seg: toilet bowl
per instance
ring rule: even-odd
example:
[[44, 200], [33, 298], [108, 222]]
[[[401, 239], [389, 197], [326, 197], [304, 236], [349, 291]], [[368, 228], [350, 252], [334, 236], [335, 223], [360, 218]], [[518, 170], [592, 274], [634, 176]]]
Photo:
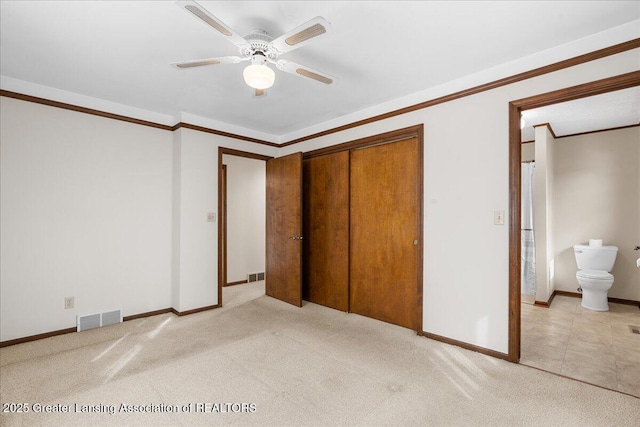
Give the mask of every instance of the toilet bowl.
[[595, 311], [608, 311], [608, 290], [612, 287], [614, 280], [614, 276], [605, 271], [599, 270], [579, 270], [576, 274], [577, 281], [582, 291], [582, 297], [581, 306], [587, 309]]
[[618, 250], [617, 246], [601, 246], [601, 240], [592, 239], [592, 245], [574, 245], [574, 253], [578, 269], [576, 276], [582, 296], [581, 306], [587, 309], [595, 311], [609, 311], [607, 294], [614, 282], [614, 276], [609, 273], [614, 265]]

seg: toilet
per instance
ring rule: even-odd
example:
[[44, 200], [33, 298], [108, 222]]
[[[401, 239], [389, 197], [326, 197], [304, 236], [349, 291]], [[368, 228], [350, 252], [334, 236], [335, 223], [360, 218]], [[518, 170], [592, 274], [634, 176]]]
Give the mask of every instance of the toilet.
[[607, 295], [608, 291], [614, 283], [614, 276], [610, 274], [615, 262], [618, 250], [617, 246], [602, 246], [601, 240], [591, 240], [589, 245], [580, 244], [573, 247], [578, 269], [576, 276], [580, 288], [578, 290], [582, 292], [582, 299], [581, 306], [587, 309], [595, 311], [609, 311]]

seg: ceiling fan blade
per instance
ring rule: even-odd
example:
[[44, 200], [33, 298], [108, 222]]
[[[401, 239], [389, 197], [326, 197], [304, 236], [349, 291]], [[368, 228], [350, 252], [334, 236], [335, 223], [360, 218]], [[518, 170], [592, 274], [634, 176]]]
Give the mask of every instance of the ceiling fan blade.
[[187, 11], [225, 36], [230, 41], [241, 49], [250, 47], [249, 43], [241, 36], [217, 18], [210, 13], [202, 6], [196, 2], [191, 0], [178, 0], [176, 3]]
[[329, 75], [302, 65], [286, 60], [281, 59], [281, 60], [276, 61], [276, 67], [280, 70], [292, 74], [311, 79], [324, 84], [330, 85], [336, 83], [337, 79], [334, 77]]
[[310, 41], [324, 34], [328, 31], [330, 24], [323, 17], [315, 17], [309, 21], [295, 28], [272, 41], [271, 44], [278, 52], [282, 54], [288, 52], [304, 45]]
[[230, 64], [234, 63], [238, 63], [244, 60], [243, 58], [235, 56], [226, 56], [228, 57], [223, 57], [202, 59], [185, 61], [173, 63], [169, 64], [178, 69], [184, 69], [202, 66], [209, 65]]

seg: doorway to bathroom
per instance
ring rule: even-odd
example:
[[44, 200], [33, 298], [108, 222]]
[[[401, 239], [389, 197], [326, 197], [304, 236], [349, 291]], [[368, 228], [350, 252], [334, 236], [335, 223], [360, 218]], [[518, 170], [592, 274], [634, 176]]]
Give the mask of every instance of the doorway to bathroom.
[[[510, 203], [512, 221], [519, 223], [510, 225], [510, 276], [509, 359], [521, 363], [608, 388], [640, 396], [640, 372], [634, 376], [628, 368], [636, 363], [627, 357], [636, 342], [631, 342], [635, 337], [628, 330], [628, 324], [640, 323], [638, 295], [631, 293], [628, 300], [610, 299], [610, 313], [599, 313], [580, 308], [579, 293], [559, 291], [552, 286], [546, 300], [548, 306], [553, 298], [553, 306], [545, 308], [524, 304], [527, 292], [526, 259], [528, 230], [527, 217], [527, 175], [531, 171], [522, 161], [538, 159], [534, 156], [526, 158], [520, 124], [522, 113], [538, 108], [608, 93], [638, 87], [640, 83], [640, 71], [627, 74], [510, 103]], [[604, 128], [587, 136], [574, 136], [554, 143], [568, 146], [579, 138], [600, 139], [612, 133], [627, 135], [633, 148], [627, 156], [635, 166], [635, 181], [638, 186], [639, 149], [637, 143], [638, 123], [630, 125]], [[546, 281], [560, 280], [565, 285], [573, 282], [564, 279], [568, 271], [554, 271], [554, 262], [559, 260], [567, 267], [573, 259], [572, 245], [581, 241], [559, 243], [566, 250], [551, 252], [551, 263], [541, 263], [550, 273]], [[613, 162], [619, 166], [613, 169], [623, 170], [619, 159], [612, 161], [610, 151], [572, 156], [573, 164], [582, 162], [587, 157], [595, 157], [600, 162], [607, 161], [598, 168]], [[574, 166], [564, 171], [563, 179], [579, 179]], [[640, 237], [640, 229], [624, 226], [634, 240]], [[554, 140], [552, 125], [541, 122], [541, 131], [550, 132]], [[631, 245], [626, 240], [615, 238], [626, 246], [625, 250], [632, 251]], [[637, 283], [637, 274], [635, 275], [624, 283]], [[601, 197], [610, 198], [616, 191], [609, 191]], [[566, 211], [567, 207], [558, 206], [559, 210]], [[584, 219], [574, 217], [573, 222]], [[614, 205], [621, 209], [619, 202]]]
[[522, 197], [521, 193], [522, 171], [522, 156], [521, 149], [522, 137], [520, 124], [523, 111], [621, 90], [634, 87], [640, 86], [640, 70], [629, 73], [551, 92], [509, 102], [509, 189], [510, 194], [509, 249], [510, 266], [509, 273], [509, 360], [516, 362], [520, 361], [521, 341], [521, 312], [522, 290], [521, 273], [522, 263], [521, 259], [522, 229]]

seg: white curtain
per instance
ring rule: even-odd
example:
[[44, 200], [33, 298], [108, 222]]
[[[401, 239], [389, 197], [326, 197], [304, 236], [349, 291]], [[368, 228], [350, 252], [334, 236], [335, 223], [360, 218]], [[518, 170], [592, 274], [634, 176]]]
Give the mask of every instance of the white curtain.
[[521, 163], [521, 294], [536, 295], [535, 276], [535, 247], [534, 243], [533, 218], [534, 177], [535, 166], [535, 162]]

